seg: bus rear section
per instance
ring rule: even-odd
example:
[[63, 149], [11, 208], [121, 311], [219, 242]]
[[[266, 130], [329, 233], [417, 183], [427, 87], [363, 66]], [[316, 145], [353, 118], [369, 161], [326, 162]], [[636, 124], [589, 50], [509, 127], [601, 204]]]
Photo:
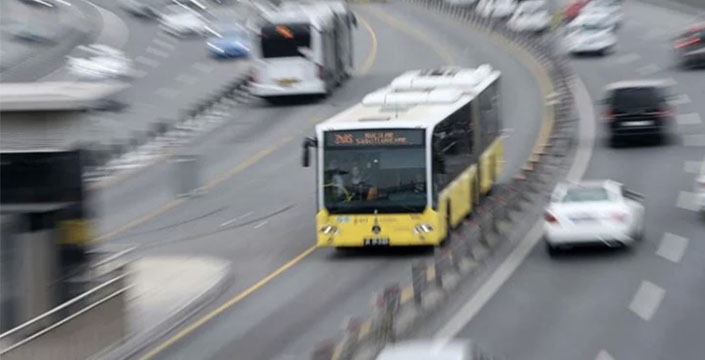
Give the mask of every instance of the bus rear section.
[[325, 80], [325, 74], [322, 57], [319, 50], [321, 46], [321, 37], [319, 32], [308, 23], [290, 23], [286, 24], [278, 24], [266, 25], [261, 28], [259, 43], [260, 57], [256, 63], [251, 86], [251, 91], [253, 95], [264, 98], [271, 98], [294, 95], [322, 95], [328, 93], [328, 87]]

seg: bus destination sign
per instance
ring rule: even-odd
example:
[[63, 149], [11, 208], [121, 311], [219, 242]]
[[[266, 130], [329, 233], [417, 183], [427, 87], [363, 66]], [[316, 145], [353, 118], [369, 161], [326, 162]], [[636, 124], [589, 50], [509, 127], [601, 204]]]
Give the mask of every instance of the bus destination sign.
[[325, 133], [326, 146], [343, 147], [387, 146], [406, 146], [423, 145], [424, 141], [423, 136], [425, 131], [414, 129], [382, 129], [378, 130], [365, 130], [335, 131]]

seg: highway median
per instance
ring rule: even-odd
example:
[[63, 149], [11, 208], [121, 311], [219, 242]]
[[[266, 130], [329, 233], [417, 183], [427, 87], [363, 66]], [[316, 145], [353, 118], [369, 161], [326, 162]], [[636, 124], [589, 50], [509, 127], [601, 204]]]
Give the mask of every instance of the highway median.
[[470, 281], [498, 250], [517, 247], [527, 233], [534, 231], [536, 221], [540, 217], [547, 194], [568, 171], [575, 148], [574, 141], [578, 123], [575, 113], [575, 102], [572, 90], [574, 78], [565, 58], [554, 49], [551, 33], [543, 37], [510, 31], [501, 21], [481, 17], [469, 9], [451, 5], [440, 0], [406, 0], [407, 5], [431, 10], [432, 14], [450, 18], [468, 30], [483, 34], [522, 62], [530, 69], [541, 89], [545, 104], [542, 126], [532, 151], [522, 169], [508, 182], [495, 187], [491, 195], [483, 200], [470, 219], [465, 221], [457, 228], [447, 245], [435, 249], [432, 259], [419, 261], [410, 267], [408, 280], [391, 284], [373, 296], [373, 309], [366, 318], [348, 317], [343, 326], [343, 332], [339, 337], [324, 340], [315, 347], [311, 355], [314, 360], [349, 359], [373, 359], [384, 346], [407, 336], [420, 324], [434, 314], [461, 283]]

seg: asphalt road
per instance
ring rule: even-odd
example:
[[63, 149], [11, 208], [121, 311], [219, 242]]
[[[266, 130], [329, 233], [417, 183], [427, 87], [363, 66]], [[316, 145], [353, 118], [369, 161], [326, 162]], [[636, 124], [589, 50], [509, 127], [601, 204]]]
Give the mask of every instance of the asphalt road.
[[[183, 151], [202, 156], [203, 178], [210, 180], [207, 194], [190, 200], [173, 202], [169, 164], [162, 162], [100, 192], [98, 203], [101, 213], [100, 226], [105, 246], [138, 246], [142, 255], [168, 254], [217, 256], [232, 261], [235, 281], [223, 296], [214, 302], [212, 309], [228, 301], [232, 306], [183, 337], [167, 341], [171, 346], [156, 354], [157, 358], [209, 359], [232, 358], [236, 353], [238, 359], [299, 359], [307, 357], [316, 342], [336, 333], [345, 316], [368, 314], [371, 294], [391, 282], [405, 279], [412, 260], [429, 254], [404, 251], [377, 254], [361, 253], [341, 256], [328, 249], [310, 251], [314, 238], [314, 171], [299, 166], [300, 138], [312, 132], [312, 125], [351, 105], [367, 93], [385, 84], [405, 70], [449, 64], [473, 66], [488, 62], [503, 71], [503, 114], [508, 131], [506, 177], [518, 168], [528, 156], [539, 130], [543, 104], [538, 85], [528, 69], [505, 50], [477, 34], [460, 31], [442, 18], [430, 16], [420, 9], [392, 4], [356, 8], [362, 24], [355, 38], [358, 68], [368, 68], [323, 102], [279, 107], [269, 107], [253, 104], [234, 111], [226, 125], [201, 139]], [[289, 262], [288, 271], [280, 270]], [[365, 31], [367, 22], [373, 31]]]
[[[156, 21], [138, 18], [124, 11], [116, 1], [94, 0], [93, 3], [101, 17], [103, 28], [93, 41], [123, 50], [127, 56], [134, 60], [138, 76], [133, 82], [133, 86], [116, 99], [129, 106], [123, 111], [116, 113], [97, 113], [90, 116], [90, 126], [83, 126], [75, 136], [102, 143], [124, 143], [130, 138], [150, 130], [156, 121], [174, 121], [185, 112], [226, 84], [244, 73], [247, 69], [247, 61], [239, 60], [230, 60], [220, 61], [209, 56], [204, 38], [197, 37], [193, 38], [178, 39], [160, 30]], [[70, 80], [74, 78], [63, 66], [41, 80], [48, 81]]]
[[[647, 222], [645, 241], [626, 251], [581, 251], [550, 259], [541, 243], [535, 247], [519, 268], [457, 336], [474, 339], [491, 351], [510, 360], [585, 359], [702, 359], [705, 349], [702, 335], [705, 331], [705, 304], [702, 300], [705, 293], [705, 225], [687, 203], [692, 197], [694, 164], [705, 158], [705, 126], [701, 120], [705, 113], [705, 71], [683, 71], [673, 68], [669, 38], [689, 23], [690, 15], [637, 2], [625, 4], [625, 26], [620, 31], [620, 45], [617, 53], [603, 58], [574, 59], [573, 64], [594, 99], [600, 99], [604, 85], [617, 80], [646, 78], [673, 79], [679, 117], [674, 126], [671, 144], [657, 146], [641, 146], [613, 149], [605, 145], [605, 129], [599, 125], [594, 142], [594, 153], [584, 178], [594, 179], [609, 178], [622, 182], [631, 188], [646, 195]], [[448, 311], [443, 321], [435, 321], [418, 336], [432, 336], [449, 319], [461, 314]]]

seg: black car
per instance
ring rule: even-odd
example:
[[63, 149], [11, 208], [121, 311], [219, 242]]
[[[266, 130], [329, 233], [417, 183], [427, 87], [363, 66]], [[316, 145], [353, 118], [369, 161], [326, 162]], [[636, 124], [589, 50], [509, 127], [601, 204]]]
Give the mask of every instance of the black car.
[[646, 137], [652, 137], [662, 141], [667, 135], [673, 119], [674, 113], [668, 101], [669, 97], [666, 92], [666, 85], [661, 82], [653, 81], [624, 81], [609, 85], [606, 90], [606, 95], [603, 101], [605, 108], [603, 116], [610, 134], [610, 143], [614, 146], [627, 139], [642, 139]]
[[678, 63], [681, 67], [688, 68], [694, 66], [701, 66], [705, 65], [705, 24], [700, 24], [702, 25], [692, 27], [678, 36], [676, 37], [674, 47], [676, 54]]

